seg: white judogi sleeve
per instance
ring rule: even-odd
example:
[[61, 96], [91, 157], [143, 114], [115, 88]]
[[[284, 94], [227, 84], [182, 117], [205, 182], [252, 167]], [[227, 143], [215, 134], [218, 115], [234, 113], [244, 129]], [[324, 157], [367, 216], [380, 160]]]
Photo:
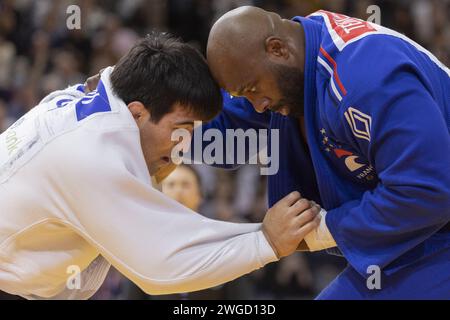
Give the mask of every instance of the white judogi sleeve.
[[[51, 94], [0, 136], [0, 160], [0, 236], [5, 254], [1, 256], [0, 289], [32, 299], [85, 299], [90, 297], [101, 285], [111, 264], [146, 292], [152, 294], [165, 294], [198, 290], [215, 286], [234, 279], [278, 259], [262, 233], [260, 224], [237, 224], [208, 219], [186, 208], [153, 188], [140, 144], [139, 130], [126, 105], [111, 92], [108, 75], [112, 69], [107, 69], [102, 74], [101, 90], [85, 95], [78, 85]], [[67, 275], [66, 271], [68, 266], [80, 266], [82, 283], [80, 289], [70, 290], [66, 285]], [[48, 243], [49, 239], [55, 239], [58, 243]]]
[[[53, 158], [53, 166], [50, 180], [57, 182], [57, 188], [65, 193], [63, 208], [64, 219], [104, 257], [117, 269], [147, 293], [158, 294], [193, 291], [215, 286], [234, 279], [261, 267], [277, 259], [261, 230], [261, 224], [240, 224], [216, 221], [202, 216], [177, 203], [152, 187], [139, 144], [139, 134], [137, 130], [114, 130], [98, 133], [93, 126], [91, 129], [67, 133], [64, 139], [56, 140], [42, 152], [49, 152], [44, 158]], [[69, 149], [63, 145], [79, 145], [84, 144], [83, 148]]]

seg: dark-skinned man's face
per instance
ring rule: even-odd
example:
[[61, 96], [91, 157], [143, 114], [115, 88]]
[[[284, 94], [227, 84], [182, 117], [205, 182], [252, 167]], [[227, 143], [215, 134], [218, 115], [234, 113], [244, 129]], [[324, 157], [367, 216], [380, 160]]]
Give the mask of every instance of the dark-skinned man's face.
[[274, 72], [274, 76], [277, 80], [277, 84], [281, 97], [281, 99], [270, 109], [274, 111], [281, 110], [285, 107], [288, 111], [288, 115], [296, 117], [303, 116], [304, 94], [304, 84], [302, 72], [298, 69], [282, 65], [278, 65], [274, 64], [272, 67]]
[[246, 71], [238, 72], [237, 71], [246, 69], [236, 66], [222, 69], [223, 73], [228, 73], [221, 75], [222, 85], [231, 95], [245, 97], [251, 102], [256, 111], [261, 113], [269, 110], [283, 114], [298, 117], [303, 116], [303, 103], [304, 98], [303, 87], [303, 75], [301, 70], [295, 68], [281, 63], [276, 63], [266, 59], [260, 64], [256, 63]]
[[222, 87], [232, 95], [245, 97], [251, 102], [257, 112], [261, 113], [269, 110], [296, 117], [303, 117], [303, 98], [304, 34], [299, 23], [290, 20], [282, 19], [278, 14], [257, 8], [243, 7], [243, 8], [230, 11], [220, 18], [213, 26], [208, 39], [207, 54], [208, 63], [214, 77]]

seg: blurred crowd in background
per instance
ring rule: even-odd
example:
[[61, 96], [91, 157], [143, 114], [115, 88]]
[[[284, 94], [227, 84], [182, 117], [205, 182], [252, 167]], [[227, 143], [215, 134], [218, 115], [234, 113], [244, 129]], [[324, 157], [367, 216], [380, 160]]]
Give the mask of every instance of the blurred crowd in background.
[[[48, 93], [78, 83], [83, 83], [89, 75], [93, 75], [106, 66], [113, 65], [134, 43], [137, 39], [154, 29], [174, 33], [204, 52], [210, 27], [216, 19], [229, 10], [242, 5], [253, 5], [277, 12], [284, 18], [290, 18], [296, 15], [307, 15], [319, 9], [323, 9], [365, 19], [371, 15], [366, 12], [369, 5], [378, 5], [381, 10], [381, 24], [405, 34], [432, 52], [446, 65], [450, 65], [450, 0], [234, 0], [9, 0], [0, 0], [0, 133], [41, 100]], [[345, 266], [344, 259], [321, 253], [299, 253], [223, 286], [195, 293], [162, 297], [149, 297], [115, 271], [111, 271], [101, 290], [95, 295], [93, 299], [160, 299], [164, 298], [191, 299], [311, 299], [332, 280]], [[259, 176], [259, 168], [255, 166], [244, 166], [236, 171], [225, 171], [197, 165], [194, 172], [184, 167], [186, 176], [194, 175], [199, 189], [198, 211], [209, 217], [228, 221], [247, 222], [261, 222], [267, 209], [265, 176]], [[68, 5], [77, 4], [81, 10], [81, 29], [69, 31], [66, 24]]]

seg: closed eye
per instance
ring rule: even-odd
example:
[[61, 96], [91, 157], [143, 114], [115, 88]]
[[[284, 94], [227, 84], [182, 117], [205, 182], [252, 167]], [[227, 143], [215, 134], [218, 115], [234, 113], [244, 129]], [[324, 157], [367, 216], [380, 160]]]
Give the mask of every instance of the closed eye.
[[257, 91], [256, 86], [252, 86], [252, 87], [247, 89], [246, 91], [250, 93], [256, 93]]
[[230, 91], [230, 94], [235, 97], [241, 97], [245, 96], [246, 93], [250, 93], [253, 94], [257, 92], [257, 84], [258, 83], [254, 82], [247, 85], [243, 86], [239, 89], [235, 91]]

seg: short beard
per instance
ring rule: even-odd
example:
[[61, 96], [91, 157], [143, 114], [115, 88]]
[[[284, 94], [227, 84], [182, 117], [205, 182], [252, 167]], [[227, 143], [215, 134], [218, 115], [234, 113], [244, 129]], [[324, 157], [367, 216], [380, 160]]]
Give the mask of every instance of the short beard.
[[289, 116], [298, 117], [302, 117], [304, 114], [304, 76], [301, 70], [297, 68], [284, 66], [284, 65], [273, 64], [271, 67], [276, 77], [279, 89], [282, 97], [276, 105], [272, 106], [272, 110], [276, 111], [285, 106], [289, 108]]

